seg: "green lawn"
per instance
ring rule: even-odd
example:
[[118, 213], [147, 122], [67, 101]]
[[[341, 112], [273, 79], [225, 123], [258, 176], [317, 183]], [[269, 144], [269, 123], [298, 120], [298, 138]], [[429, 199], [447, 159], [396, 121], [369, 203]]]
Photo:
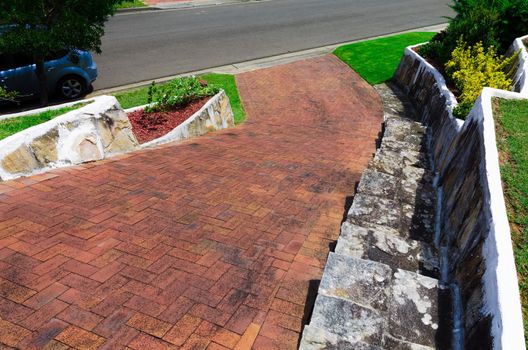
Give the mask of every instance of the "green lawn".
[[435, 34], [430, 32], [412, 32], [383, 38], [365, 41], [343, 46], [336, 49], [333, 53], [346, 63], [370, 84], [379, 84], [391, 79], [395, 72], [399, 64], [404, 51], [405, 47], [429, 41]]
[[7, 138], [7, 137], [31, 127], [48, 121], [56, 117], [71, 111], [83, 107], [88, 103], [80, 103], [72, 106], [59, 109], [36, 114], [2, 120], [0, 120], [0, 140]]
[[514, 245], [522, 299], [523, 299], [523, 311], [526, 337], [528, 346], [528, 100], [501, 100], [495, 100], [495, 107], [498, 123], [498, 145], [501, 152], [501, 173], [504, 185], [510, 223]]
[[126, 109], [147, 104], [148, 102], [148, 91], [149, 87], [149, 86], [138, 88], [137, 89], [129, 90], [121, 92], [114, 94], [123, 109]]
[[214, 85], [220, 87], [225, 90], [226, 93], [230, 100], [230, 103], [233, 111], [235, 123], [237, 124], [243, 122], [246, 118], [246, 114], [240, 98], [234, 75], [224, 74], [220, 74], [212, 73], [201, 76], [201, 78], [208, 82], [209, 84]]
[[144, 7], [146, 6], [142, 0], [125, 0], [116, 6], [116, 9], [122, 9], [140, 7]]
[[[243, 122], [246, 116], [237, 88], [235, 78], [233, 75], [225, 74], [208, 74], [198, 77], [208, 82], [209, 84], [217, 86], [225, 90], [226, 93], [229, 98], [234, 115], [235, 123], [237, 124]], [[122, 108], [126, 109], [137, 106], [147, 104], [148, 100], [148, 86], [136, 89], [115, 94], [115, 96], [121, 104]]]

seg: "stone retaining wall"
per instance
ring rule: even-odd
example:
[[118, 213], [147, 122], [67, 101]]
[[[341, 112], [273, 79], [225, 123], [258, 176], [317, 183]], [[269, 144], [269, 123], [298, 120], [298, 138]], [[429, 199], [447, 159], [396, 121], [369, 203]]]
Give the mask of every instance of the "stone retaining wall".
[[72, 111], [45, 123], [34, 126], [0, 141], [0, 179], [5, 180], [35, 173], [43, 172], [49, 169], [103, 159], [114, 154], [130, 151], [138, 148], [138, 143], [132, 132], [131, 125], [126, 114], [120, 107], [114, 96], [102, 96], [95, 99], [93, 103], [79, 109]]
[[515, 40], [512, 46], [511, 51], [515, 52], [516, 51], [521, 50], [518, 63], [519, 67], [516, 72], [514, 82], [515, 82], [515, 86], [514, 90], [522, 94], [528, 94], [528, 53], [524, 44], [524, 42], [528, 40], [528, 35], [523, 37], [522, 37]]
[[[485, 88], [465, 123], [453, 117], [452, 112], [457, 103], [455, 97], [449, 91], [441, 74], [411, 48], [407, 48], [394, 78], [395, 82], [406, 92], [414, 103], [423, 123], [431, 128], [433, 156], [438, 180], [438, 199], [437, 224], [435, 241], [442, 255], [441, 282], [453, 290], [454, 334], [454, 344], [466, 349], [525, 349], [520, 298], [510, 232], [502, 189], [492, 110], [492, 97], [523, 98], [527, 95]], [[519, 82], [527, 75], [525, 61], [521, 61], [517, 75]], [[517, 88], [524, 89], [525, 83], [518, 83]]]
[[93, 102], [88, 105], [60, 116], [45, 123], [34, 126], [0, 141], [0, 181], [44, 172], [56, 168], [104, 159], [116, 154], [125, 153], [174, 141], [201, 135], [211, 131], [218, 130], [234, 126], [234, 120], [228, 96], [222, 91], [213, 97], [196, 113], [168, 134], [145, 144], [140, 145], [133, 134], [131, 125], [127, 116], [127, 112], [122, 109], [114, 96], [102, 96], [95, 98]]

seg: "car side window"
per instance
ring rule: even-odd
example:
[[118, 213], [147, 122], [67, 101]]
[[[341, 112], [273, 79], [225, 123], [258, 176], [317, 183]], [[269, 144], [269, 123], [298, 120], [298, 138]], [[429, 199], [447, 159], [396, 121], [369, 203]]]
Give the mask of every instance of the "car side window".
[[62, 50], [52, 53], [45, 58], [45, 61], [48, 61], [61, 59], [65, 57], [68, 53], [70, 51], [66, 50]]
[[0, 54], [0, 70], [6, 70], [18, 68], [30, 65], [34, 63], [32, 57], [30, 56], [18, 54], [17, 55], [7, 54]]
[[0, 70], [6, 70], [14, 68], [14, 58], [12, 55], [4, 54], [0, 54]]

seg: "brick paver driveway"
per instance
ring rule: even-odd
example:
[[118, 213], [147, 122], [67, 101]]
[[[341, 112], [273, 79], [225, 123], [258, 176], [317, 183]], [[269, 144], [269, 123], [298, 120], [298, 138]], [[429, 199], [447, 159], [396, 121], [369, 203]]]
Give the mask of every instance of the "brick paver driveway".
[[309, 316], [313, 296], [331, 245], [337, 236], [347, 197], [353, 194], [355, 184], [374, 151], [382, 117], [381, 103], [374, 90], [332, 55], [244, 74], [237, 78], [250, 119], [240, 126], [183, 143], [137, 153], [80, 168], [72, 168], [0, 185], [0, 342], [12, 347], [59, 349], [69, 347], [81, 349], [111, 348], [154, 349], [293, 349], [297, 346], [304, 318]]

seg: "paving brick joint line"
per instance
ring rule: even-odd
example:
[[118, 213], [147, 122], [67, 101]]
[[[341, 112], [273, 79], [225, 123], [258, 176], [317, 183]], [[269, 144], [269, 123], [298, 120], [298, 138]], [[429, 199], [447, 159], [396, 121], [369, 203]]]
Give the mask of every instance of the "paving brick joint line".
[[374, 151], [382, 119], [381, 101], [376, 92], [334, 56], [325, 56], [238, 75], [237, 80], [249, 117], [243, 125], [188, 141], [0, 184], [0, 343], [8, 347], [26, 349], [210, 349], [295, 349], [311, 307], [310, 303], [332, 243], [336, 240], [346, 203]]

